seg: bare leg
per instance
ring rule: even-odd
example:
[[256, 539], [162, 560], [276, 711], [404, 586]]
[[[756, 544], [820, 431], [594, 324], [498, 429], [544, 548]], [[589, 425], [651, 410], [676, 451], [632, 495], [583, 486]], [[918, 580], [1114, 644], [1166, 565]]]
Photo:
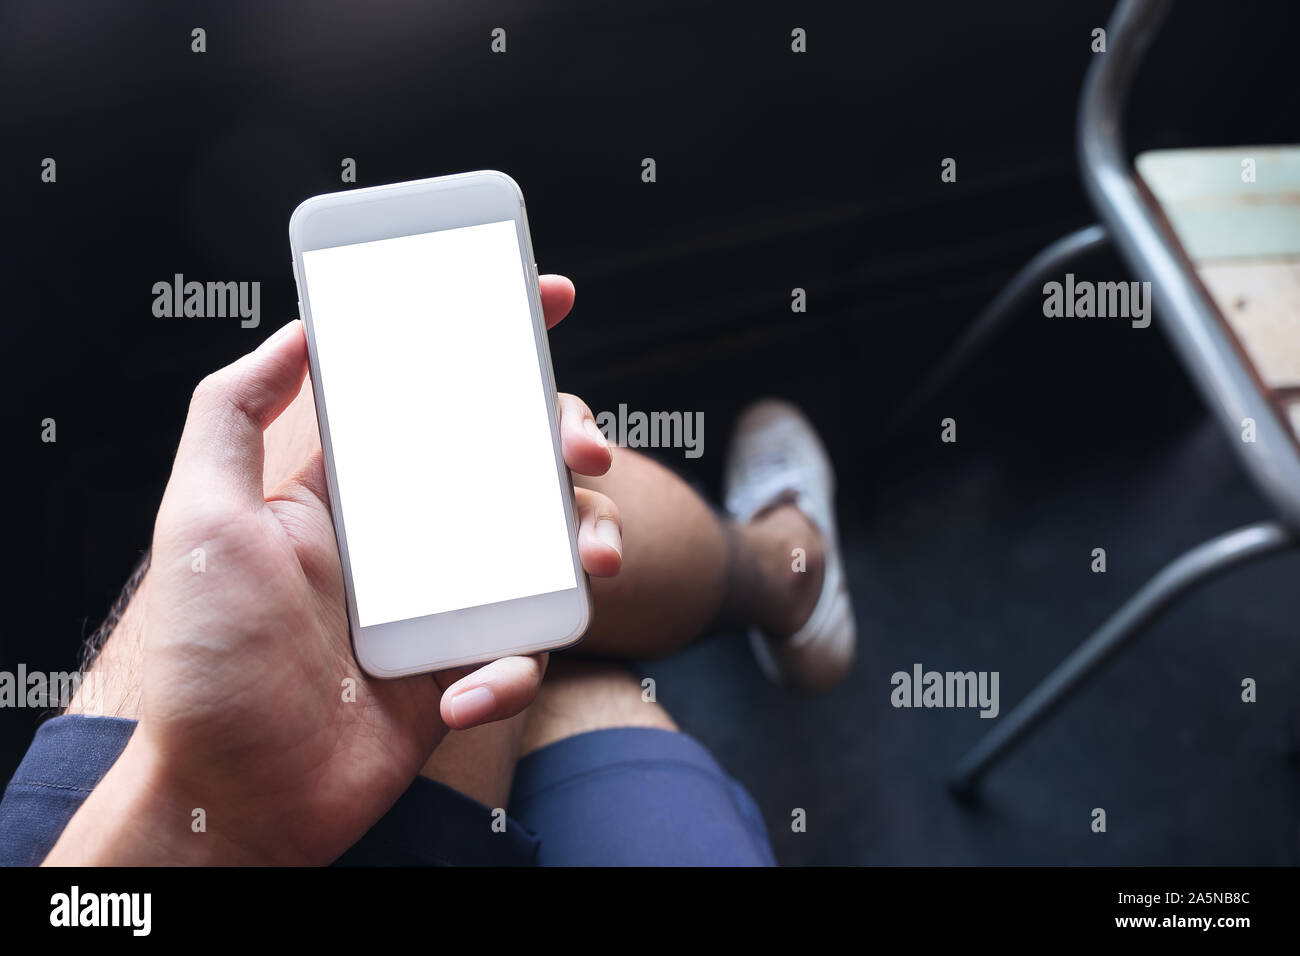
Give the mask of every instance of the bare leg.
[[641, 685], [632, 674], [617, 664], [571, 658], [552, 658], [537, 697], [525, 712], [509, 720], [448, 735], [423, 768], [422, 774], [493, 808], [507, 808], [517, 759], [561, 739], [590, 731], [623, 727], [643, 727], [674, 731], [679, 728], [660, 704], [643, 700]]
[[554, 661], [534, 702], [530, 707], [519, 749], [520, 757], [565, 738], [596, 730], [624, 727], [644, 727], [675, 731], [678, 727], [660, 704], [643, 700], [641, 685], [633, 675], [618, 665], [611, 663], [566, 659]]
[[[653, 657], [671, 654], [694, 640], [710, 623], [721, 622], [736, 626], [756, 626], [774, 635], [793, 634], [810, 615], [821, 590], [824, 559], [820, 535], [800, 512], [789, 506], [774, 509], [743, 525], [722, 519], [677, 475], [646, 456], [616, 447], [613, 466], [603, 478], [576, 478], [577, 483], [604, 493], [618, 504], [623, 523], [624, 565], [618, 578], [592, 580], [596, 609], [595, 623], [578, 651], [585, 655], [619, 657]], [[807, 552], [807, 573], [792, 573], [790, 552], [798, 546]]]
[[[528, 719], [528, 714], [534, 704], [529, 709], [509, 719], [463, 731], [450, 731], [420, 771], [422, 775], [445, 785], [491, 808], [506, 808], [516, 764]], [[550, 680], [550, 667], [546, 681]]]

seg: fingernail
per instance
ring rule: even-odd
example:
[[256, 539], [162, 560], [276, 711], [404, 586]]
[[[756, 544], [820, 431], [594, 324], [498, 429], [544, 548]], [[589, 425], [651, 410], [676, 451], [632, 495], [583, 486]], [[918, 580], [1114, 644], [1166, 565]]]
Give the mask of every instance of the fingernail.
[[593, 419], [588, 418], [584, 420], [584, 428], [588, 435], [594, 440], [603, 448], [607, 448], [608, 444], [607, 440], [596, 423]]
[[618, 525], [612, 520], [607, 518], [598, 520], [595, 527], [596, 538], [613, 549], [621, 555], [622, 551], [621, 531]]
[[493, 713], [496, 705], [495, 696], [491, 689], [483, 684], [458, 694], [452, 698], [450, 705], [452, 719], [457, 726], [468, 726], [483, 721]]

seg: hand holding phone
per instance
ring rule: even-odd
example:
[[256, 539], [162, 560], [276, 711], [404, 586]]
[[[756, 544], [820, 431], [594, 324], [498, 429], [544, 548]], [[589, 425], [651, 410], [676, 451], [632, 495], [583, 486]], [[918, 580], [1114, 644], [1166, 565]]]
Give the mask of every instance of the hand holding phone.
[[[510, 656], [481, 667], [397, 680], [370, 680], [351, 656], [342, 579], [320, 456], [307, 454], [293, 476], [269, 493], [263, 491], [263, 429], [295, 400], [307, 371], [307, 351], [301, 323], [294, 321], [250, 354], [208, 377], [196, 391], [154, 530], [152, 564], [143, 590], [141, 720], [126, 750], [67, 826], [47, 862], [68, 864], [327, 863], [359, 839], [410, 783], [445, 733], [513, 715], [531, 702], [544, 669], [544, 658]], [[601, 473], [609, 466], [609, 453], [582, 428], [587, 407], [569, 395], [560, 404], [566, 463], [580, 473]], [[582, 563], [592, 574], [616, 574], [620, 557], [594, 535], [597, 514], [618, 515], [611, 502], [586, 488], [578, 496]], [[558, 277], [546, 277], [541, 290], [548, 326], [560, 320], [572, 301], [572, 286]], [[204, 808], [207, 831], [199, 838], [191, 829], [193, 809]], [[203, 572], [196, 572], [194, 549], [203, 549]]]

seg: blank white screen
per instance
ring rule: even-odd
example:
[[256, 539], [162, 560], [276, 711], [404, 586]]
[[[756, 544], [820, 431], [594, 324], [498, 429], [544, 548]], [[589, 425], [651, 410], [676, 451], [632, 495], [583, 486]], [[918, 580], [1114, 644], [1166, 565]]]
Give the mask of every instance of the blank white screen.
[[576, 582], [551, 436], [515, 222], [505, 221], [304, 252], [303, 262], [359, 623], [362, 627], [571, 588]]

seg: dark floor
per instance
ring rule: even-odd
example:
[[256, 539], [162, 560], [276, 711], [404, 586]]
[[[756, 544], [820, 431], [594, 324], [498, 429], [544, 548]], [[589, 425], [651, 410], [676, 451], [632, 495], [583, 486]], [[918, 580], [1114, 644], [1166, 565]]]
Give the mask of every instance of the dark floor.
[[[1300, 558], [1289, 553], [1231, 572], [1177, 605], [988, 778], [983, 802], [969, 809], [950, 798], [943, 779], [954, 761], [993, 724], [969, 710], [893, 709], [889, 675], [919, 662], [929, 670], [999, 670], [1003, 715], [1125, 597], [1178, 552], [1220, 532], [1268, 516], [1235, 467], [1226, 443], [1206, 422], [1193, 420], [1168, 431], [1153, 427], [1149, 446], [1127, 452], [1085, 435], [1073, 468], [1041, 462], [1031, 441], [1016, 452], [953, 451], [961, 466], [884, 464], [873, 488], [851, 483], [841, 491], [849, 517], [843, 530], [861, 641], [860, 657], [848, 683], [824, 700], [798, 700], [768, 686], [739, 637], [721, 637], [672, 660], [641, 665], [657, 681], [659, 698], [757, 796], [781, 862], [789, 864], [1295, 864], [1300, 857], [1295, 688], [1300, 669], [1295, 587]], [[1103, 576], [1089, 570], [1093, 547], [1106, 547], [1109, 568]], [[1239, 684], [1245, 676], [1258, 680], [1258, 703], [1242, 703]], [[1089, 829], [1095, 806], [1107, 810], [1107, 833]], [[792, 809], [807, 810], [807, 833], [791, 832]]]
[[[691, 476], [716, 494], [724, 434], [754, 385], [809, 407], [840, 466], [842, 533], [860, 631], [860, 656], [850, 680], [824, 700], [799, 700], [767, 685], [740, 635], [720, 636], [675, 659], [639, 665], [657, 684], [659, 700], [753, 792], [765, 814], [779, 859], [786, 864], [1294, 864], [1300, 861], [1300, 797], [1297, 616], [1300, 555], [1286, 552], [1237, 569], [1185, 597], [988, 777], [983, 802], [968, 808], [950, 798], [944, 778], [955, 761], [995, 723], [970, 710], [894, 709], [890, 675], [920, 662], [927, 670], [999, 671], [1002, 716], [1165, 562], [1210, 537], [1269, 516], [1156, 330], [1046, 320], [1029, 310], [1015, 317], [980, 356], [890, 441], [880, 437], [905, 380], [917, 381], [957, 328], [973, 314], [975, 298], [953, 311], [917, 306], [912, 313], [883, 322], [879, 306], [851, 308], [810, 333], [796, 328], [748, 357], [742, 385], [684, 357], [651, 393], [662, 401], [681, 388], [718, 412], [705, 421], [711, 471]], [[909, 370], [908, 328], [935, 335]], [[958, 443], [941, 444], [939, 420], [957, 418]], [[1257, 680], [1258, 702], [1241, 702], [1241, 680]], [[1090, 571], [1095, 547], [1107, 549], [1107, 573]], [[1091, 832], [1092, 809], [1106, 809], [1107, 832]], [[807, 833], [790, 829], [793, 809], [807, 810]], [[592, 385], [593, 407], [601, 407], [601, 386]], [[1103, 256], [1093, 268], [1120, 268]]]

